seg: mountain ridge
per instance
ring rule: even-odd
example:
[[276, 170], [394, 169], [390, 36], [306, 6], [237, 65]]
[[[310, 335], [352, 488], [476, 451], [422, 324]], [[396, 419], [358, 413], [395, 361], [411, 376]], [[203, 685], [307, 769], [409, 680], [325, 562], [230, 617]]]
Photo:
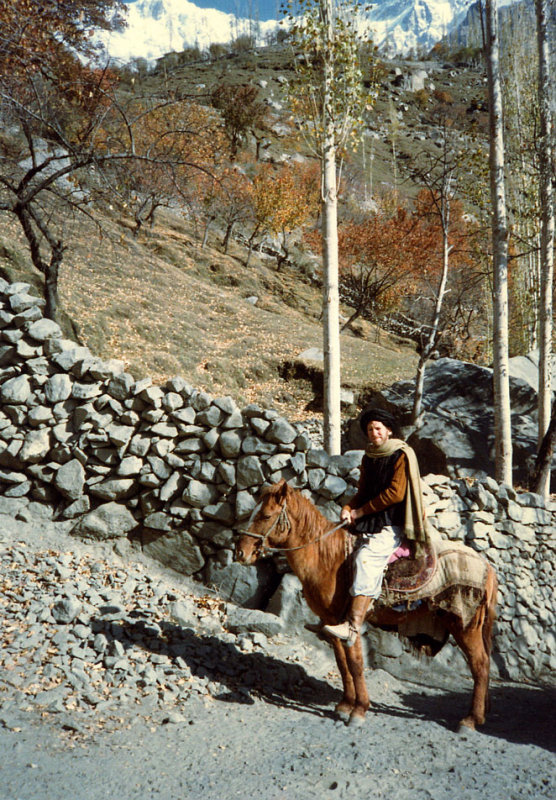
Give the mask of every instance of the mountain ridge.
[[[193, 45], [203, 49], [213, 44], [225, 43], [244, 35], [252, 37], [259, 43], [275, 38], [280, 26], [279, 20], [260, 21], [256, 17], [244, 18], [213, 8], [201, 8], [188, 0], [139, 0], [127, 6], [127, 28], [120, 32], [98, 32], [98, 38], [105, 46], [111, 58], [122, 63], [141, 57], [151, 63], [169, 52], [179, 52]], [[384, 0], [379, 4], [372, 7], [360, 16], [360, 32], [368, 31], [374, 42], [387, 56], [406, 55], [410, 52], [426, 51], [457, 27], [464, 19], [474, 0]], [[505, 0], [499, 5], [512, 4], [515, 0]]]

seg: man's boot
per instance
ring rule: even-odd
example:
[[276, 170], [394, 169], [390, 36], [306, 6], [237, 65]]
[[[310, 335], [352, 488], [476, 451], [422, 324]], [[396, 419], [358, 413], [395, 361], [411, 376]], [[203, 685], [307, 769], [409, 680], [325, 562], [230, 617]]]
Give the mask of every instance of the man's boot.
[[353, 597], [347, 619], [338, 625], [333, 626], [327, 625], [323, 626], [323, 631], [331, 635], [344, 641], [347, 647], [351, 647], [356, 641], [359, 631], [371, 604], [372, 598], [362, 595], [358, 595]]

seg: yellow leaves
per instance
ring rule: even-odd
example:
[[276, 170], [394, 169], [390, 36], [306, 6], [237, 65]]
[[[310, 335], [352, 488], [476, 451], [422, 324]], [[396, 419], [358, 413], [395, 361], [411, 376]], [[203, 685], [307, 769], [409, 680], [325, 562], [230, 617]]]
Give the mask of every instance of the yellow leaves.
[[276, 171], [270, 167], [263, 168], [255, 177], [254, 184], [256, 215], [258, 220], [265, 223], [268, 230], [275, 234], [282, 232], [288, 232], [302, 225], [307, 219], [311, 212], [311, 205], [310, 198], [298, 178], [293, 167], [285, 166]]

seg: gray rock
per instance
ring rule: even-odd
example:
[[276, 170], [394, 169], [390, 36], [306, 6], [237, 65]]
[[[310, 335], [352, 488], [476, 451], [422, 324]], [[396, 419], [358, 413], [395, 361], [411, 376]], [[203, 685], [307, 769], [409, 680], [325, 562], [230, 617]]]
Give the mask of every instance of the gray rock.
[[171, 413], [171, 417], [178, 422], [187, 425], [191, 425], [195, 423], [196, 415], [196, 411], [192, 407], [188, 406]]
[[222, 597], [229, 601], [247, 608], [256, 608], [266, 604], [269, 594], [277, 583], [276, 570], [273, 564], [261, 562], [252, 567], [245, 566], [235, 563], [224, 566], [210, 560], [205, 571], [205, 582], [216, 589]]
[[90, 492], [101, 499], [110, 501], [124, 498], [128, 496], [132, 490], [135, 482], [133, 478], [113, 478], [90, 486]]
[[223, 501], [215, 504], [206, 505], [203, 509], [203, 514], [210, 519], [216, 520], [226, 525], [231, 525], [235, 520], [235, 509], [229, 502]]
[[147, 436], [136, 434], [131, 439], [128, 449], [128, 453], [140, 457], [147, 455], [151, 445], [151, 439]]
[[283, 620], [273, 614], [269, 614], [261, 610], [231, 607], [228, 612], [226, 623], [227, 629], [234, 633], [255, 632], [264, 633], [267, 637], [271, 637], [281, 634], [285, 629], [285, 625]]
[[219, 444], [221, 454], [225, 458], [233, 458], [239, 455], [242, 445], [242, 437], [234, 431], [225, 431], [220, 435]]
[[82, 607], [81, 601], [74, 597], [67, 597], [56, 601], [51, 610], [52, 615], [56, 622], [64, 624], [69, 624], [80, 614]]
[[318, 468], [327, 469], [330, 461], [330, 458], [326, 451], [322, 450], [312, 449], [306, 453], [306, 463], [308, 467], [314, 467]]
[[267, 612], [274, 614], [282, 619], [289, 629], [291, 628], [301, 630], [306, 623], [318, 623], [318, 618], [308, 607], [303, 597], [302, 585], [297, 577], [289, 572], [282, 576], [280, 584], [276, 591], [272, 596], [266, 608]]
[[67, 372], [71, 371], [75, 365], [84, 359], [90, 357], [90, 352], [88, 348], [74, 345], [74, 347], [70, 349], [66, 349], [59, 353], [53, 355], [52, 359], [55, 364], [63, 370]]
[[254, 436], [247, 436], [243, 441], [241, 447], [242, 452], [247, 455], [270, 455], [276, 453], [277, 445], [270, 442], [266, 442]]
[[90, 500], [87, 495], [83, 495], [71, 503], [61, 512], [60, 517], [62, 519], [74, 519], [87, 513], [90, 509]]
[[205, 562], [200, 549], [196, 544], [194, 539], [184, 530], [160, 534], [146, 531], [143, 540], [143, 551], [149, 556], [177, 572], [187, 575], [195, 574], [203, 568]]
[[29, 400], [31, 393], [31, 388], [29, 378], [25, 375], [21, 375], [5, 381], [0, 388], [0, 397], [3, 403], [10, 404], [25, 404]]
[[62, 332], [60, 326], [50, 319], [43, 318], [34, 322], [28, 327], [27, 332], [30, 337], [38, 341], [42, 342], [48, 339], [62, 338]]
[[136, 475], [140, 472], [144, 465], [143, 459], [137, 456], [131, 455], [122, 459], [122, 460], [117, 470], [117, 474], [122, 477], [127, 476]]
[[46, 400], [51, 403], [54, 404], [67, 399], [71, 396], [72, 388], [72, 383], [69, 375], [62, 373], [56, 373], [48, 379], [43, 388]]
[[133, 377], [127, 373], [123, 373], [115, 376], [109, 381], [107, 388], [107, 392], [113, 397], [119, 400], [124, 400], [130, 396], [135, 383]]
[[197, 480], [191, 480], [184, 490], [182, 496], [185, 501], [194, 507], [201, 508], [214, 502], [216, 498], [216, 493], [214, 488]]
[[256, 501], [249, 491], [238, 491], [236, 497], [236, 517], [241, 520], [249, 516], [252, 512], [256, 505]]
[[46, 406], [36, 406], [30, 410], [28, 416], [28, 420], [30, 424], [37, 427], [46, 423], [53, 419], [52, 410]]
[[345, 481], [338, 476], [328, 475], [319, 489], [319, 494], [327, 499], [334, 499], [342, 496], [348, 487]]
[[24, 292], [21, 292], [10, 295], [9, 299], [9, 303], [12, 311], [16, 314], [18, 314], [31, 307], [40, 305], [44, 305], [44, 300], [39, 299]]
[[234, 464], [223, 461], [220, 461], [217, 466], [217, 472], [220, 478], [229, 486], [234, 486], [236, 481], [236, 470]]
[[288, 444], [293, 442], [297, 436], [297, 432], [293, 426], [284, 419], [279, 418], [273, 421], [266, 432], [265, 436], [268, 441], [280, 444]]
[[88, 400], [96, 397], [101, 394], [102, 389], [100, 383], [92, 383], [88, 384], [75, 382], [72, 388], [72, 397], [78, 400]]
[[32, 431], [26, 435], [23, 444], [19, 453], [19, 459], [25, 463], [37, 463], [46, 458], [50, 450], [50, 432], [46, 427], [41, 429]]
[[163, 512], [154, 512], [154, 513], [147, 515], [144, 520], [145, 527], [160, 531], [171, 531], [175, 526], [173, 518], [169, 515]]
[[210, 407], [197, 413], [196, 418], [196, 424], [208, 427], [217, 427], [221, 422], [223, 418], [223, 412], [216, 405], [211, 405]]
[[165, 503], [170, 501], [176, 497], [180, 493], [183, 484], [180, 472], [174, 471], [160, 489], [160, 500]]
[[106, 431], [110, 439], [116, 446], [121, 447], [127, 446], [135, 432], [135, 428], [125, 425], [111, 424], [107, 426]]
[[125, 536], [137, 527], [137, 522], [126, 506], [113, 502], [109, 502], [100, 506], [83, 517], [70, 532], [80, 537], [101, 540], [111, 539]]
[[237, 482], [237, 486], [239, 490], [262, 485], [265, 479], [260, 460], [255, 456], [245, 456], [238, 459], [236, 468]]
[[60, 493], [69, 500], [76, 500], [83, 494], [85, 479], [85, 471], [80, 461], [76, 459], [72, 459], [59, 468], [54, 479], [54, 484]]
[[185, 628], [195, 628], [199, 622], [199, 612], [197, 607], [193, 601], [188, 599], [177, 601], [171, 604], [169, 611], [171, 617], [176, 623]]

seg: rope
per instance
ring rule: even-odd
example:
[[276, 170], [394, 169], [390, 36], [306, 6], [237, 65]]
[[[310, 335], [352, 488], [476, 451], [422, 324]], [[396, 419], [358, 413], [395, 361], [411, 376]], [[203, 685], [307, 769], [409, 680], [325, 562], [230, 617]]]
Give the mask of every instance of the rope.
[[[247, 525], [247, 529], [236, 529], [239, 533], [264, 541], [279, 523], [283, 531], [291, 527], [287, 512], [286, 504], [284, 503], [273, 524], [265, 534], [260, 534], [249, 531], [249, 528], [254, 518], [262, 506], [262, 502], [254, 508]], [[264, 545], [264, 549], [269, 552], [290, 552], [299, 550], [323, 540], [330, 535], [346, 525], [342, 520], [341, 522], [321, 536], [315, 539], [298, 546], [289, 548], [282, 547], [282, 548], [271, 547]]]

